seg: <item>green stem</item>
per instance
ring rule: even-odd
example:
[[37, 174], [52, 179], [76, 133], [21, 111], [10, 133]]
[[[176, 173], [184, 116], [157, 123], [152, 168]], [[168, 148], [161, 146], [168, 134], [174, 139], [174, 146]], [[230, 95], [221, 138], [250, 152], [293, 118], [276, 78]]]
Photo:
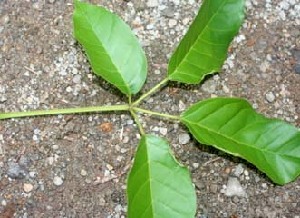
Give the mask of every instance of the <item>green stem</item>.
[[146, 134], [145, 133], [144, 128], [143, 130], [142, 124], [141, 124], [139, 119], [136, 113], [131, 108], [130, 112], [132, 116], [134, 119], [134, 120], [138, 127], [141, 134], [142, 135]]
[[132, 103], [132, 96], [130, 95], [128, 95], [128, 100], [130, 106]]
[[148, 110], [136, 107], [132, 109], [134, 110], [134, 111], [148, 114], [153, 115], [159, 116], [162, 117], [169, 119], [178, 120], [180, 120], [180, 116], [177, 116], [168, 114], [164, 114]]
[[108, 106], [97, 106], [83, 107], [75, 108], [59, 109], [39, 110], [32, 111], [18, 112], [0, 113], [0, 120], [3, 119], [15, 118], [22, 117], [36, 116], [51, 115], [66, 114], [83, 113], [96, 112], [115, 111], [124, 111], [129, 110], [129, 105], [112, 105]]
[[135, 106], [137, 105], [143, 100], [154, 93], [155, 92], [168, 82], [169, 80], [170, 79], [166, 78], [164, 79], [159, 83], [147, 92], [140, 97], [139, 99], [132, 103], [134, 104], [131, 105]]

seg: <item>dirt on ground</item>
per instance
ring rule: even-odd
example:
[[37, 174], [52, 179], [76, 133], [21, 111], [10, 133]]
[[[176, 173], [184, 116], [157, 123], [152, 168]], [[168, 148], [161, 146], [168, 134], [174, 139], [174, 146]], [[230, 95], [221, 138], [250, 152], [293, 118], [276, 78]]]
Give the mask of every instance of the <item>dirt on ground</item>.
[[[140, 137], [139, 132], [129, 113], [112, 113], [46, 116], [40, 117], [0, 120], [0, 218], [17, 217], [96, 217], [111, 218], [126, 217], [126, 177]], [[93, 74], [83, 50], [74, 39], [72, 31], [73, 2], [69, 0], [0, 0], [0, 111], [5, 112], [98, 105], [120, 104], [127, 100], [117, 90]], [[145, 101], [143, 107], [156, 111], [177, 115], [190, 105], [202, 99], [218, 96], [233, 96], [246, 98], [257, 111], [269, 117], [276, 117], [299, 127], [300, 123], [300, 0], [247, 0], [247, 15], [244, 25], [230, 47], [228, 57], [221, 73], [208, 77], [205, 82], [199, 85], [189, 86], [172, 83]], [[165, 137], [170, 143], [177, 158], [190, 169], [192, 178], [196, 188], [198, 208], [196, 218], [224, 217], [239, 218], [245, 217], [292, 218], [300, 218], [300, 179], [283, 186], [276, 185], [254, 167], [245, 161], [196, 142], [182, 125], [150, 116], [142, 116], [142, 123], [147, 133], [152, 133]], [[201, 3], [199, 0], [144, 0], [114, 0], [110, 1], [94, 0], [89, 2], [102, 5], [120, 15], [131, 27], [140, 40], [148, 58], [149, 69], [147, 83], [144, 88], [143, 93], [164, 78], [166, 74], [168, 59], [194, 17]], [[236, 190], [230, 195], [228, 189]]]

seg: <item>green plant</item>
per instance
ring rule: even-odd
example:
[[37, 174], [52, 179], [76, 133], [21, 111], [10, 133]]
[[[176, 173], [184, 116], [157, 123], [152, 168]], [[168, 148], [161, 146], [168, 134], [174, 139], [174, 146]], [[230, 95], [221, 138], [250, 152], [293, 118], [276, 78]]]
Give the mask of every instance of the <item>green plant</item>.
[[211, 145], [223, 151], [247, 160], [268, 176], [273, 182], [281, 185], [295, 180], [300, 175], [300, 133], [298, 129], [282, 121], [267, 118], [255, 112], [246, 100], [235, 98], [214, 98], [195, 103], [180, 115], [163, 114], [138, 107], [142, 101], [165, 85], [170, 81], [192, 84], [200, 83], [206, 75], [219, 71], [226, 57], [228, 47], [233, 38], [237, 33], [243, 21], [245, 0], [204, 0], [198, 14], [188, 31], [171, 57], [166, 78], [147, 92], [138, 98], [133, 100], [132, 96], [140, 91], [145, 82], [147, 74], [147, 62], [144, 52], [130, 29], [119, 17], [103, 8], [90, 5], [79, 1], [75, 1], [74, 24], [74, 35], [85, 50], [94, 72], [113, 85], [128, 97], [128, 103], [123, 105], [104, 106], [9, 113], [0, 113], [0, 119], [42, 115], [113, 111], [129, 111], [134, 119], [142, 136], [135, 156], [133, 165], [128, 177], [127, 193], [128, 197], [128, 217], [194, 217], [196, 210], [196, 196], [188, 170], [177, 162], [171, 152], [168, 142], [160, 137], [146, 134], [139, 120], [138, 113], [144, 113], [182, 122], [200, 143]]

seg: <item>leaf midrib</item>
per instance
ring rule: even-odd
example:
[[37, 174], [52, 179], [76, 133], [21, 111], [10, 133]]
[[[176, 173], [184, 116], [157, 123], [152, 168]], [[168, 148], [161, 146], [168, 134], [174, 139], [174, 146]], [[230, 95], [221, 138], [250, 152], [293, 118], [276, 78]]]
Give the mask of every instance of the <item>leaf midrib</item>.
[[[263, 154], [264, 154], [263, 150], [264, 151], [266, 152], [264, 153], [268, 153], [275, 156], [281, 156], [291, 158], [296, 158], [293, 156], [289, 155], [280, 153], [276, 153], [266, 149], [259, 149], [258, 147], [252, 146], [249, 144], [244, 143], [240, 142], [239, 143], [236, 139], [228, 137], [228, 136], [223, 134], [219, 132], [214, 131], [210, 128], [208, 128], [200, 124], [192, 122], [183, 118], [182, 121], [184, 121], [189, 127], [189, 124], [192, 124], [204, 129], [212, 133], [218, 134], [219, 135], [238, 144], [243, 145], [247, 147], [253, 148], [253, 149], [257, 150]], [[225, 150], [229, 153], [233, 153], [226, 149], [223, 150]], [[246, 158], [244, 155], [241, 157]], [[234, 153], [235, 154], [239, 156], [239, 154]], [[219, 146], [215, 145], [216, 146], [219, 148]]]
[[[103, 44], [100, 38], [94, 33], [97, 32], [94, 28], [94, 24], [90, 22], [92, 21], [91, 20], [89, 16], [87, 16], [87, 11], [82, 9], [81, 3], [79, 3], [79, 6], [83, 12], [86, 18], [89, 22], [90, 26], [92, 27], [93, 33], [96, 37], [99, 43], [103, 49], [104, 50], [105, 50], [107, 54], [108, 54], [110, 53], [106, 51], [108, 50], [103, 46]], [[114, 60], [112, 60], [110, 55], [109, 55], [108, 56], [111, 62], [116, 69], [120, 76], [124, 84], [124, 85], [121, 86], [126, 87], [127, 91], [126, 95], [127, 94], [131, 94], [130, 86], [127, 83], [125, 79], [124, 81], [124, 78], [120, 72], [121, 72], [119, 68], [117, 66], [113, 61]], [[114, 22], [115, 22], [113, 18], [112, 20]], [[106, 12], [104, 8], [103, 10]], [[110, 38], [109, 36], [108, 38]]]

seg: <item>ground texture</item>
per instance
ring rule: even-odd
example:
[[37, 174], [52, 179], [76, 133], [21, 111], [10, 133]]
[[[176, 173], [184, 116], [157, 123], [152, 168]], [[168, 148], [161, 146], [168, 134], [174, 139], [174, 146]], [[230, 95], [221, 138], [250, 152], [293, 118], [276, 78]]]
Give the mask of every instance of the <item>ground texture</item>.
[[[4, 120], [0, 122], [0, 217], [126, 217], [126, 177], [139, 137], [139, 132], [129, 114], [116, 113], [54, 116]], [[54, 0], [0, 0], [0, 111], [3, 112], [123, 103], [125, 98], [108, 84], [93, 75], [82, 49], [74, 40], [72, 33], [72, 1]], [[186, 86], [171, 83], [159, 93], [148, 99], [144, 107], [157, 111], [177, 114], [196, 101], [215, 96], [234, 96], [247, 98], [258, 111], [269, 117], [277, 117], [300, 127], [300, 0], [247, 0], [247, 17], [245, 22], [229, 51], [229, 55], [221, 73], [210, 77], [202, 85]], [[197, 217], [245, 217], [292, 218], [300, 217], [300, 179], [284, 186], [275, 185], [252, 165], [194, 141], [182, 125], [147, 116], [143, 116], [143, 123], [147, 132], [161, 135], [167, 138], [179, 160], [189, 167], [198, 194], [198, 208]], [[139, 38], [147, 54], [149, 61], [149, 77], [144, 92], [165, 77], [168, 58], [191, 22], [201, 2], [196, 0], [181, 1], [177, 0], [129, 0], [95, 1], [90, 2], [103, 5], [120, 15], [132, 28]]]

